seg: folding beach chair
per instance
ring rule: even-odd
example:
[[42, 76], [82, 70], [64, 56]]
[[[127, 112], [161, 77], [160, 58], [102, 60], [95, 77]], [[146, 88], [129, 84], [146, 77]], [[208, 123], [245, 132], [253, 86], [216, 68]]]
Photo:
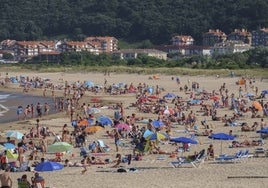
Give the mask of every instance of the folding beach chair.
[[235, 163], [239, 161], [240, 161], [240, 160], [244, 154], [244, 151], [243, 150], [239, 150], [238, 152], [233, 155], [228, 155], [224, 154], [219, 156], [220, 157], [215, 158], [215, 161], [219, 163]]
[[203, 162], [204, 164], [205, 157], [206, 157], [205, 153], [205, 149], [204, 149], [200, 151], [194, 160], [190, 161], [192, 160], [188, 160], [185, 158], [178, 158], [178, 161], [175, 161], [171, 162], [172, 166], [175, 168], [177, 168], [182, 167], [182, 166], [191, 164], [193, 167], [198, 168]]

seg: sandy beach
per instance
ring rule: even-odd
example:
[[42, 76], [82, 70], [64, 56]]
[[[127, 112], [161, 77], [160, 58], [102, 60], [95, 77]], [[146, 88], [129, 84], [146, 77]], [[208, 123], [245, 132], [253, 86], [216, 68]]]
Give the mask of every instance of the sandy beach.
[[[45, 187], [56, 188], [72, 188], [79, 187], [83, 188], [92, 187], [109, 187], [113, 188], [126, 187], [209, 187], [232, 187], [237, 188], [266, 187], [268, 180], [268, 157], [253, 157], [244, 159], [236, 163], [221, 164], [211, 160], [206, 160], [198, 168], [194, 168], [190, 165], [180, 168], [174, 168], [169, 162], [177, 160], [165, 154], [151, 154], [145, 153], [141, 161], [132, 160], [131, 164], [121, 163], [122, 168], [137, 168], [135, 172], [120, 173], [116, 172], [117, 168], [110, 168], [114, 164], [96, 165], [91, 165], [85, 174], [81, 174], [82, 167], [66, 167], [60, 171], [46, 172], [40, 173], [45, 180]], [[252, 106], [252, 102], [245, 94], [255, 94], [257, 86], [259, 96], [262, 90], [268, 90], [268, 80], [260, 80], [260, 78], [253, 78], [251, 86], [247, 78], [247, 88], [243, 85], [237, 85], [236, 82], [240, 80], [240, 77], [215, 77], [199, 76], [157, 75], [157, 79], [153, 79], [153, 75], [127, 74], [113, 74], [105, 75], [101, 73], [67, 73], [9, 72], [9, 76], [15, 76], [26, 75], [30, 78], [36, 77], [47, 78], [58, 88], [64, 86], [66, 80], [69, 83], [89, 81], [101, 86], [105, 85], [113, 85], [121, 83], [137, 86], [141, 83], [154, 88], [161, 88], [160, 98], [168, 93], [173, 93], [185, 101], [191, 100], [190, 96], [192, 91], [186, 92], [179, 90], [186, 85], [191, 89], [192, 83], [198, 83], [201, 90], [210, 93], [218, 93], [224, 82], [230, 96], [232, 92], [236, 98], [239, 96], [239, 87], [242, 87], [243, 98], [247, 103], [247, 107]], [[130, 116], [135, 113], [137, 117], [145, 119], [157, 119], [158, 114], [146, 113], [141, 112], [131, 105], [136, 102], [137, 93], [132, 93], [112, 95], [101, 91], [97, 92], [92, 92], [86, 91], [80, 102], [93, 105], [92, 98], [99, 98], [103, 107], [99, 113], [113, 118], [116, 110], [108, 108], [118, 103], [122, 103], [124, 109], [125, 117]], [[204, 132], [204, 128], [200, 122], [205, 120], [210, 129], [215, 133], [222, 132], [227, 133], [232, 130], [238, 141], [251, 140], [260, 140], [260, 135], [256, 131], [242, 132], [240, 125], [232, 126], [224, 126], [223, 121], [213, 121], [210, 116], [203, 116], [200, 110], [202, 105], [194, 105], [184, 113], [189, 114], [191, 110], [195, 113], [197, 129], [199, 133]], [[267, 150], [267, 139], [263, 140], [265, 145], [239, 148], [229, 147], [232, 141], [222, 141], [209, 139], [207, 136], [195, 136], [199, 143], [191, 145], [190, 151], [176, 154], [186, 156], [198, 152], [203, 149], [207, 150], [210, 144], [214, 144], [215, 155], [218, 156], [222, 153], [229, 154], [234, 154], [240, 149], [248, 149], [252, 155], [257, 147], [261, 147]], [[112, 127], [106, 126], [103, 130], [99, 131], [92, 135], [87, 136], [87, 146], [94, 140], [102, 140], [110, 147], [110, 151], [107, 152], [100, 158], [105, 159], [115, 159], [116, 154], [119, 153], [123, 156], [134, 153], [130, 143], [130, 139], [123, 139], [124, 146], [119, 147], [119, 152], [115, 151], [114, 139], [107, 136], [106, 131], [112, 131]], [[53, 132], [61, 134], [63, 125], [67, 124], [69, 131], [73, 130], [69, 116], [64, 112], [53, 113], [49, 111], [48, 115], [43, 115], [40, 119], [41, 125], [48, 127]], [[23, 120], [0, 124], [1, 136], [2, 143], [6, 139], [5, 134], [8, 130], [17, 130], [27, 134], [31, 128], [35, 126], [36, 117]], [[183, 136], [188, 137], [192, 136], [190, 132], [185, 131], [185, 126], [173, 123], [170, 134], [173, 137]], [[261, 117], [257, 118], [251, 118], [251, 112], [245, 112], [238, 120], [239, 124], [245, 122], [250, 126], [255, 122], [261, 123]], [[80, 148], [74, 148], [72, 152], [64, 154], [63, 159], [68, 159], [72, 161], [81, 161]], [[23, 89], [16, 84], [9, 83], [4, 86], [0, 86], [0, 91], [22, 93]], [[217, 108], [217, 117], [224, 117], [225, 114], [229, 117], [233, 116], [234, 110], [229, 110], [229, 107]], [[30, 178], [34, 172], [15, 172], [11, 174], [13, 182], [13, 187], [17, 187], [17, 179], [26, 173]], [[165, 142], [159, 144], [162, 150], [170, 152], [174, 151], [176, 146]], [[43, 96], [44, 89], [31, 89], [23, 95]], [[63, 97], [63, 89], [59, 90], [55, 89], [55, 97]], [[169, 109], [174, 109], [174, 104], [169, 99], [166, 103]], [[52, 98], [52, 91], [47, 88], [46, 93], [46, 98]], [[45, 159], [53, 158], [56, 154], [46, 154]], [[213, 100], [204, 100], [207, 105], [212, 106]], [[268, 127], [268, 117], [263, 117], [265, 123]], [[136, 123], [139, 127], [146, 127], [146, 124]], [[50, 144], [54, 139], [52, 135], [48, 139]], [[264, 104], [268, 102], [267, 97], [263, 99]], [[178, 76], [180, 84], [175, 80]], [[5, 75], [4, 71], [0, 75]], [[263, 112], [258, 112], [261, 116]], [[76, 113], [82, 113], [81, 110]]]

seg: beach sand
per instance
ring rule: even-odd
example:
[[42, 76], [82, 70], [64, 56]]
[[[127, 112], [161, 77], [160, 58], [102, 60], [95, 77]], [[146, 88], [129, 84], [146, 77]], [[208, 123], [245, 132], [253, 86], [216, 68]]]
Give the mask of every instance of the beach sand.
[[[169, 162], [176, 160], [168, 155], [162, 155], [146, 154], [141, 161], [134, 161], [129, 165], [126, 163], [122, 163], [123, 168], [137, 168], [138, 172], [116, 173], [116, 168], [111, 168], [112, 164], [102, 165], [94, 165], [90, 166], [85, 174], [81, 175], [82, 167], [67, 167], [62, 170], [53, 172], [40, 172], [46, 182], [46, 187], [54, 188], [70, 188], [79, 187], [83, 188], [92, 187], [182, 187], [232, 187], [237, 188], [266, 187], [268, 180], [268, 158], [252, 158], [246, 159], [241, 162], [229, 164], [219, 164], [212, 161], [207, 161], [198, 168], [194, 168], [190, 165], [182, 168], [173, 168]], [[123, 82], [127, 84], [133, 83], [136, 87], [139, 83], [145, 83], [150, 86], [158, 86], [163, 89], [161, 96], [167, 93], [173, 93], [188, 101], [189, 95], [179, 91], [179, 87], [183, 87], [186, 84], [196, 82], [200, 83], [200, 88], [212, 92], [214, 89], [217, 93], [222, 84], [225, 83], [230, 92], [238, 96], [238, 86], [234, 83], [241, 78], [237, 77], [232, 78], [228, 77], [221, 78], [200, 76], [179, 76], [180, 80], [180, 85], [170, 78], [173, 76], [159, 75], [160, 79], [148, 79], [153, 75], [123, 74], [115, 74], [111, 73], [109, 76], [98, 73], [41, 73], [33, 72], [29, 73], [9, 72], [10, 76], [26, 75], [30, 77], [36, 77], [49, 78], [54, 84], [63, 85], [65, 80], [70, 83], [78, 81], [91, 81], [97, 84], [103, 85], [105, 77], [109, 85]], [[135, 94], [113, 95], [98, 93], [96, 94], [87, 92], [83, 102], [89, 103], [91, 98], [98, 97], [105, 101], [108, 105], [122, 102], [124, 106], [126, 116], [136, 112], [137, 117], [141, 117], [154, 119], [157, 118], [157, 114], [141, 113], [134, 108], [129, 106], [136, 101]], [[238, 151], [238, 148], [229, 148], [230, 141], [211, 140], [206, 137], [198, 137], [199, 143], [191, 146], [190, 152], [186, 152], [181, 155], [192, 154], [197, 151], [208, 148], [209, 144], [213, 143], [216, 155], [220, 155], [222, 143], [222, 153], [233, 154]], [[247, 139], [251, 140], [260, 138], [258, 134], [254, 132], [241, 132], [240, 126], [230, 127], [225, 127], [221, 121], [212, 121], [210, 117], [206, 117], [207, 124], [213, 127], [213, 132], [223, 132], [227, 133], [232, 129], [234, 134], [239, 135], [238, 140], [242, 140]], [[64, 112], [41, 117], [41, 124], [49, 127], [51, 131], [60, 133], [64, 124], [67, 123], [70, 131], [72, 129], [70, 119]], [[8, 130], [19, 130], [24, 133], [29, 131], [34, 125], [36, 118], [32, 119], [0, 124], [0, 129], [2, 133], [2, 141], [5, 140], [4, 133]], [[112, 148], [106, 156], [101, 157], [106, 158], [115, 159], [116, 153], [114, 143], [114, 139], [105, 136], [105, 131], [112, 129], [107, 126], [104, 130], [100, 131], [93, 135], [88, 135], [87, 142], [89, 143], [94, 140], [101, 139]], [[190, 136], [183, 132], [185, 126], [179, 125], [175, 125], [171, 132], [172, 136]], [[75, 161], [81, 160], [79, 153], [79, 148], [75, 148], [72, 153], [67, 153], [62, 157]], [[26, 173], [29, 177], [33, 176], [33, 172], [17, 172], [11, 174], [14, 186], [12, 187], [17, 187], [17, 180], [22, 174]], [[22, 92], [22, 88], [20, 88], [16, 85], [8, 84], [8, 87], [0, 87], [0, 91], [17, 92]], [[260, 118], [250, 118], [251, 113], [247, 113], [239, 120], [252, 125], [254, 121], [261, 122]], [[268, 88], [268, 84], [267, 80], [260, 81], [257, 77], [254, 85], [259, 88], [259, 92]], [[123, 155], [132, 153], [132, 150], [127, 141], [123, 141], [127, 146], [119, 148], [119, 152]], [[218, 116], [222, 117], [225, 113], [230, 116], [234, 113], [226, 108], [218, 109]], [[206, 118], [199, 113], [196, 113], [197, 121], [200, 131], [204, 131], [200, 122]], [[169, 152], [174, 151], [175, 147], [169, 144], [162, 144], [161, 148]], [[101, 109], [101, 113], [113, 117], [115, 110], [105, 109]], [[42, 90], [30, 90], [30, 94], [42, 96]], [[63, 97], [63, 91], [56, 92], [56, 97]], [[201, 106], [196, 106], [191, 109], [196, 112]], [[256, 147], [249, 147], [250, 152], [253, 153]], [[55, 155], [47, 154], [46, 158], [53, 158]], [[248, 93], [255, 93], [252, 89], [248, 87]], [[267, 142], [262, 147], [267, 149]], [[173, 107], [173, 104], [168, 103], [169, 107]], [[268, 123], [268, 119], [264, 118], [265, 122]], [[268, 102], [266, 97], [263, 102]], [[140, 127], [146, 124], [138, 124]], [[48, 97], [51, 91], [48, 91]], [[232, 176], [236, 178], [227, 178]], [[178, 77], [174, 74], [174, 78]]]

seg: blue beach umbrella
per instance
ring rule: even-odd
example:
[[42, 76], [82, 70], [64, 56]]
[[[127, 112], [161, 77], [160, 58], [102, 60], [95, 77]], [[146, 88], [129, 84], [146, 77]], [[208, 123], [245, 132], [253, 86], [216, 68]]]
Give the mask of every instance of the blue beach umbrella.
[[7, 137], [12, 137], [18, 139], [22, 139], [23, 136], [25, 136], [21, 133], [17, 131], [8, 131], [6, 134]]
[[149, 121], [149, 119], [142, 119], [144, 120], [136, 121], [136, 123], [147, 124]]
[[233, 140], [236, 138], [234, 136], [224, 133], [214, 133], [216, 134], [212, 134], [212, 135], [208, 137], [211, 139], [221, 140], [221, 155], [222, 153], [222, 140]]
[[143, 137], [146, 138], [150, 135], [154, 133], [155, 132], [148, 130], [150, 129], [148, 129], [144, 132]]
[[158, 132], [156, 132], [146, 137], [147, 140], [163, 140], [168, 139], [168, 135], [164, 133]]
[[167, 98], [174, 98], [178, 96], [173, 93], [168, 93], [162, 97]]
[[184, 137], [178, 137], [170, 139], [171, 142], [181, 143], [190, 144], [198, 144], [198, 142], [197, 141], [190, 138]]
[[236, 138], [234, 136], [224, 133], [214, 133], [216, 134], [211, 134], [213, 135], [209, 136], [210, 139], [223, 140], [233, 140]]
[[95, 84], [91, 81], [85, 81], [84, 83], [85, 87], [94, 87]]
[[98, 117], [97, 120], [102, 126], [111, 125], [109, 126], [113, 125], [113, 122], [109, 117], [102, 115]]
[[37, 171], [41, 172], [46, 171], [54, 171], [63, 169], [65, 167], [61, 164], [56, 162], [49, 161], [45, 161], [45, 162], [40, 163], [36, 166], [34, 170]]
[[268, 128], [264, 128], [255, 132], [263, 134], [268, 134]]
[[165, 125], [164, 124], [163, 122], [158, 120], [154, 120], [152, 123], [152, 125], [156, 128], [158, 128]]
[[3, 146], [7, 149], [15, 149], [16, 147], [14, 144], [10, 143], [4, 143]]

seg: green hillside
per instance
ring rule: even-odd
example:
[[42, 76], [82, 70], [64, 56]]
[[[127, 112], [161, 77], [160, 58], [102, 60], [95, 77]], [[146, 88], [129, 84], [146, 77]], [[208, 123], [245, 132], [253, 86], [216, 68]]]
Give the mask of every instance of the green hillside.
[[67, 38], [75, 40], [82, 40], [85, 36], [96, 35], [107, 35], [114, 36], [128, 42], [137, 42], [147, 40], [154, 44], [158, 44], [167, 43], [173, 34], [185, 34], [193, 36], [197, 43], [201, 43], [202, 34], [210, 29], [220, 29], [228, 34], [235, 28], [245, 28], [251, 31], [261, 27], [268, 27], [268, 0], [262, 0], [192, 0], [109, 0], [76, 0], [78, 1], [68, 0], [2, 0], [0, 8], [0, 40], [9, 38], [17, 40], [59, 39], [63, 39]]

